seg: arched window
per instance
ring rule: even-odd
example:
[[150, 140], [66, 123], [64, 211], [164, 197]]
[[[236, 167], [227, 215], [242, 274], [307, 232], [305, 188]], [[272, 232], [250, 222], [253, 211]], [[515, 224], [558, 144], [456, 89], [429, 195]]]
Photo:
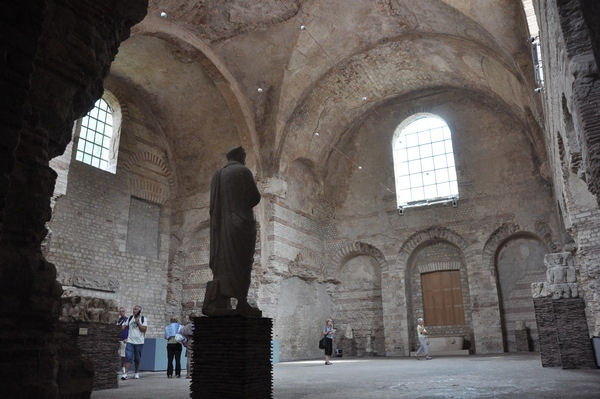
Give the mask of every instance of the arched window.
[[82, 162], [106, 171], [116, 173], [116, 158], [119, 141], [121, 115], [119, 103], [113, 95], [106, 90], [103, 97], [97, 100], [92, 109], [80, 121], [78, 139], [75, 159]]
[[435, 115], [427, 113], [421, 113], [409, 117], [397, 127], [392, 142], [397, 202], [399, 208], [429, 204], [458, 198], [458, 189], [453, 150], [450, 130], [443, 119]]

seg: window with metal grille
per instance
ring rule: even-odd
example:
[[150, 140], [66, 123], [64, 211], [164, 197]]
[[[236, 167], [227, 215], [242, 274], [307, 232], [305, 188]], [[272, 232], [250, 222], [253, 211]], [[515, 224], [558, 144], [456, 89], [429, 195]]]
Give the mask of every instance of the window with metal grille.
[[95, 104], [93, 109], [81, 120], [81, 124], [76, 153], [76, 160], [83, 162], [103, 170], [109, 170], [110, 149], [113, 136], [113, 110], [105, 100], [100, 98]]
[[399, 208], [424, 205], [458, 199], [458, 188], [453, 149], [450, 129], [444, 120], [436, 115], [423, 113], [412, 116], [399, 125], [395, 132], [392, 144], [397, 202]]

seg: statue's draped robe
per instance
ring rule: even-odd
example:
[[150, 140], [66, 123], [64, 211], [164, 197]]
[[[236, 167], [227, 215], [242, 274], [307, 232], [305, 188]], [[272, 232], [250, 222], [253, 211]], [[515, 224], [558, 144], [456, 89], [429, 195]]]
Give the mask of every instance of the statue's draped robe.
[[246, 298], [249, 286], [256, 240], [256, 225], [252, 208], [260, 202], [260, 194], [250, 170], [239, 162], [231, 161], [221, 169], [216, 172], [211, 181], [210, 202], [210, 267], [213, 273], [213, 279], [219, 281], [219, 292], [222, 297]]

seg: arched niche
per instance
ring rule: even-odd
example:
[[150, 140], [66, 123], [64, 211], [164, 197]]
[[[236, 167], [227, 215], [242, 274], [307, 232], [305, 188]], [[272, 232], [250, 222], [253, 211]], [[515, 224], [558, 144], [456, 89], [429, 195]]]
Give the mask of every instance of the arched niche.
[[471, 303], [467, 269], [463, 252], [456, 245], [444, 240], [439, 239], [426, 242], [414, 249], [408, 260], [405, 279], [407, 304], [409, 348], [414, 351], [418, 345], [416, 330], [416, 318], [423, 317], [428, 330], [431, 336], [438, 337], [459, 336], [465, 338], [465, 346], [473, 341], [473, 335], [471, 311]]
[[359, 356], [381, 355], [385, 354], [385, 348], [383, 316], [383, 308], [381, 290], [381, 273], [384, 262], [381, 253], [375, 248], [363, 243], [357, 243], [341, 250], [338, 258], [339, 262], [334, 278], [340, 282], [334, 288], [332, 295], [334, 306], [334, 323], [338, 330], [336, 339], [338, 348], [342, 348], [345, 354]]
[[539, 351], [539, 340], [531, 292], [531, 283], [545, 281], [545, 275], [544, 256], [548, 251], [546, 244], [536, 235], [526, 232], [518, 232], [506, 238], [498, 245], [494, 258], [494, 264], [497, 281], [504, 347], [506, 352], [515, 352], [519, 349], [516, 342], [515, 333], [516, 325], [523, 323], [528, 333], [528, 350]]

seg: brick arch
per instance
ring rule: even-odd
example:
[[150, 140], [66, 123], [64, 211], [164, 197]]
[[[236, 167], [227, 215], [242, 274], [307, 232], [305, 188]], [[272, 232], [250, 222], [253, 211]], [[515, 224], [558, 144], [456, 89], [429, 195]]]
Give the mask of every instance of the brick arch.
[[460, 249], [467, 262], [467, 256], [472, 253], [469, 250], [469, 243], [461, 236], [457, 233], [447, 228], [440, 226], [433, 226], [427, 229], [417, 232], [410, 236], [402, 245], [399, 251], [398, 260], [400, 265], [406, 265], [410, 257], [419, 246], [431, 241], [445, 241], [454, 245]]
[[535, 238], [545, 245], [547, 249], [549, 248], [553, 248], [555, 244], [553, 243], [551, 238], [542, 239], [538, 234], [524, 230], [517, 224], [510, 222], [503, 224], [493, 232], [485, 243], [482, 253], [482, 266], [488, 266], [495, 274], [495, 260], [497, 252], [502, 246], [505, 243], [510, 239], [516, 236], [525, 236]]
[[176, 182], [168, 162], [161, 156], [151, 151], [145, 151], [141, 152], [137, 152], [129, 156], [121, 165], [126, 171], [132, 171], [134, 166], [139, 166], [146, 162], [158, 167], [167, 180], [171, 191], [175, 193], [176, 186]]
[[357, 256], [366, 255], [373, 257], [377, 262], [382, 272], [387, 263], [383, 253], [378, 248], [363, 242], [358, 241], [354, 242], [350, 242], [344, 243], [332, 257], [332, 262], [335, 266], [335, 270], [337, 273], [347, 261]]
[[105, 88], [105, 92], [109, 92], [113, 98], [112, 100], [117, 102], [120, 108], [122, 116], [122, 122], [130, 120], [130, 113], [128, 103], [124, 100], [125, 96], [121, 89], [117, 87], [111, 87], [109, 88]]

